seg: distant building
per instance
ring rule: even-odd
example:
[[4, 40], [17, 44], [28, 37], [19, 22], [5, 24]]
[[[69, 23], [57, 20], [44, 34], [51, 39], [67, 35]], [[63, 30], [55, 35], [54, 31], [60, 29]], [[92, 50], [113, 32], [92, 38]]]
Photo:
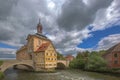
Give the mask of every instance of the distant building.
[[65, 58], [66, 60], [71, 61], [74, 59], [74, 56], [70, 55], [67, 55]]
[[51, 40], [50, 40], [45, 36], [42, 34], [42, 26], [40, 22], [39, 23], [37, 26], [37, 33], [35, 34], [29, 34], [27, 37], [27, 44], [24, 46], [23, 46], [16, 52], [16, 56], [17, 60], [33, 60], [34, 69], [37, 71], [48, 70], [52, 70], [56, 68], [57, 66], [57, 54], [53, 44], [52, 44]]
[[107, 51], [103, 56], [103, 57], [107, 62], [108, 67], [111, 68], [120, 68], [120, 43], [118, 44], [117, 44], [109, 49]]

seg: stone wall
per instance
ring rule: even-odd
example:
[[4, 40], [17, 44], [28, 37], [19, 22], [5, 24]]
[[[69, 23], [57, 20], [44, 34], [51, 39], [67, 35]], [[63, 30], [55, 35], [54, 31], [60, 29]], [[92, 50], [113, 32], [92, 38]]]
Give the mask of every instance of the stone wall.
[[22, 49], [24, 50], [20, 50], [20, 51], [16, 53], [16, 59], [19, 60], [30, 60], [31, 58], [30, 54], [27, 53], [27, 49]]

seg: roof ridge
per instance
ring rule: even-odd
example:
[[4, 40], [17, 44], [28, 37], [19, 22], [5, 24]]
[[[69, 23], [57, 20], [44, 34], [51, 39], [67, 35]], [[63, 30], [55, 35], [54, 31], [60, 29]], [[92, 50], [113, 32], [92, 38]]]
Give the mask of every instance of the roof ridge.
[[120, 51], [120, 42], [116, 44], [107, 50], [105, 54], [103, 56], [112, 52], [116, 51]]

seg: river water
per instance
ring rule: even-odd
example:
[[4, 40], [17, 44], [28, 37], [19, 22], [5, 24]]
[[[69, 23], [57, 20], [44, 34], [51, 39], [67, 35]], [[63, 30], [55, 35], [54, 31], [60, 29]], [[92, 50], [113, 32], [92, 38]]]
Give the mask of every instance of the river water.
[[89, 72], [76, 70], [59, 70], [55, 73], [40, 73], [30, 72], [18, 70], [15, 70], [11, 68], [9, 69], [5, 72], [5, 78], [2, 80], [120, 80], [120, 76], [118, 75], [117, 77], [112, 75], [107, 75], [93, 72]]

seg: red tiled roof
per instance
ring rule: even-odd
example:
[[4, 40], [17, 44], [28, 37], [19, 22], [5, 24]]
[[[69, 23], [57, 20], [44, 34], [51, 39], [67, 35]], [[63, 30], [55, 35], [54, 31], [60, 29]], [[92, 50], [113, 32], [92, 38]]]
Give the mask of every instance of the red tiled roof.
[[74, 56], [70, 55], [68, 55], [64, 58], [74, 58]]
[[36, 51], [36, 52], [45, 51], [48, 47], [50, 43], [43, 43]]

